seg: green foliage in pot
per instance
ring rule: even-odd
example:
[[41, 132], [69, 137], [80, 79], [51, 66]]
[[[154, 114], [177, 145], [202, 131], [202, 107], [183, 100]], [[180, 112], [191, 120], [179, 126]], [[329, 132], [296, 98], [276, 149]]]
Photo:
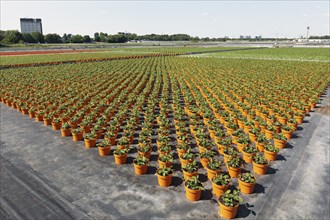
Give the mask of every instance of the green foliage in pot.
[[262, 154], [258, 153], [254, 156], [253, 157], [253, 161], [258, 164], [263, 165], [269, 164], [268, 163], [268, 161]]
[[220, 186], [225, 186], [229, 184], [231, 179], [231, 177], [226, 173], [222, 173], [218, 175], [216, 175], [216, 176], [212, 178], [212, 182]]
[[198, 179], [198, 176], [193, 176], [193, 177], [185, 182], [185, 186], [190, 189], [195, 190], [204, 190], [204, 185], [203, 187], [202, 181], [201, 183]]
[[242, 202], [242, 198], [239, 195], [239, 191], [237, 190], [232, 190], [234, 191], [228, 190], [224, 193], [223, 193], [219, 199], [220, 202], [224, 205], [228, 207], [234, 207], [238, 205], [239, 205], [240, 202]]
[[254, 175], [250, 172], [244, 172], [246, 173], [241, 173], [238, 175], [238, 179], [239, 179], [244, 182], [249, 183], [255, 183], [256, 181], [256, 179]]

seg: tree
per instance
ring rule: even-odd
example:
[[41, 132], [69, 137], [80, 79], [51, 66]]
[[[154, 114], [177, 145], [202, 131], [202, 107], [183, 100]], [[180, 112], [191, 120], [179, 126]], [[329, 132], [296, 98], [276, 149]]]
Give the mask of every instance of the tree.
[[98, 32], [94, 33], [94, 41], [96, 42], [100, 42], [101, 40], [100, 36]]
[[45, 41], [48, 43], [61, 43], [62, 41], [61, 42], [61, 37], [57, 34], [53, 33], [55, 34], [47, 34], [45, 37]]
[[22, 40], [23, 40], [22, 34], [19, 31], [15, 30], [8, 30], [4, 32], [2, 42], [4, 43], [11, 44], [15, 44]]
[[74, 43], [83, 43], [84, 41], [84, 39], [81, 35], [77, 34], [78, 35], [73, 35], [71, 38], [71, 42]]
[[100, 32], [100, 41], [102, 42], [106, 42], [107, 40], [108, 34], [106, 33]]
[[44, 37], [44, 35], [38, 32], [31, 32], [30, 34], [33, 38], [36, 43], [43, 43], [45, 42]]
[[91, 39], [89, 35], [84, 35], [83, 38], [83, 42], [89, 43], [90, 41], [91, 43]]
[[23, 33], [22, 36], [22, 40], [27, 43], [36, 43], [35, 39], [32, 37], [30, 33]]

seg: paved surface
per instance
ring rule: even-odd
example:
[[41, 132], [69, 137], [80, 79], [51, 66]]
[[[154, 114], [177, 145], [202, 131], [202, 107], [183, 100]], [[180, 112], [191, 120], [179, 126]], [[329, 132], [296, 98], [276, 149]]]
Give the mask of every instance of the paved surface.
[[[206, 180], [205, 171], [201, 170], [200, 179], [204, 182], [206, 190], [202, 195], [202, 200], [194, 203], [185, 200], [185, 193], [181, 178], [181, 172], [176, 171], [172, 186], [168, 188], [160, 188], [157, 183], [157, 178], [154, 174], [157, 166], [157, 155], [152, 156], [147, 176], [135, 176], [132, 161], [137, 152], [132, 153], [126, 165], [116, 166], [112, 155], [103, 158], [99, 156], [96, 148], [87, 150], [82, 142], [75, 143], [69, 138], [62, 138], [59, 132], [18, 113], [18, 112], [1, 104], [1, 143], [0, 219], [147, 219], [219, 219], [218, 212], [219, 207], [215, 199], [212, 195], [210, 183]], [[247, 196], [243, 196], [244, 201], [239, 209], [238, 218], [257, 219], [330, 219], [329, 208], [330, 183], [329, 174], [330, 116], [313, 111], [296, 133], [286, 149], [282, 150], [277, 160], [271, 164], [268, 174], [257, 178], [258, 183], [254, 194]], [[322, 106], [330, 106], [330, 88], [322, 100]], [[244, 168], [251, 169], [251, 165]], [[238, 185], [235, 180], [233, 184]]]

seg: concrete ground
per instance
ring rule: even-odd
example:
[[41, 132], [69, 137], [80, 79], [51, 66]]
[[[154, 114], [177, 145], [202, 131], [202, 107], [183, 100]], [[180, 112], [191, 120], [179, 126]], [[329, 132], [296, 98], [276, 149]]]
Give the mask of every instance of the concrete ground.
[[[54, 131], [49, 127], [35, 121], [0, 103], [1, 107], [0, 154], [1, 169], [0, 188], [0, 219], [144, 219], [219, 219], [218, 212], [219, 206], [211, 192], [211, 184], [207, 180], [204, 169], [200, 169], [200, 179], [204, 182], [206, 190], [202, 193], [202, 200], [197, 202], [189, 202], [185, 197], [185, 192], [178, 165], [174, 166], [176, 170], [172, 185], [168, 188], [162, 188], [158, 186], [155, 172], [157, 165], [157, 157], [154, 151], [147, 175], [141, 176], [135, 176], [132, 161], [137, 152], [133, 152], [128, 159], [128, 164], [120, 166], [115, 165], [113, 156], [100, 157], [96, 148], [87, 150], [82, 142], [73, 142], [71, 138], [62, 138], [59, 131]], [[289, 142], [286, 149], [281, 150], [278, 160], [272, 163], [267, 175], [257, 177], [257, 184], [254, 194], [242, 196], [244, 201], [240, 206], [237, 218], [258, 219], [330, 219], [329, 206], [330, 184], [329, 167], [330, 121], [329, 112], [319, 111], [320, 107], [330, 106], [330, 87], [322, 98], [322, 103], [315, 112], [311, 112]], [[237, 181], [233, 180], [233, 185], [237, 186]], [[244, 169], [251, 169], [251, 166], [245, 166]]]

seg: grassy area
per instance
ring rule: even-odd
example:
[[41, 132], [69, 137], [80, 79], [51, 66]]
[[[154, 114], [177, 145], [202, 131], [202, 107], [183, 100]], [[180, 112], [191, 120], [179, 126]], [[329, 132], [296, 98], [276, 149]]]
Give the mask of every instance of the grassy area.
[[255, 50], [235, 51], [223, 53], [213, 53], [208, 55], [212, 56], [216, 56], [214, 57], [221, 56], [219, 57], [238, 58], [263, 58], [270, 59], [274, 58], [283, 59], [287, 59], [322, 60], [330, 60], [330, 49], [328, 48], [269, 48], [265, 49]]

